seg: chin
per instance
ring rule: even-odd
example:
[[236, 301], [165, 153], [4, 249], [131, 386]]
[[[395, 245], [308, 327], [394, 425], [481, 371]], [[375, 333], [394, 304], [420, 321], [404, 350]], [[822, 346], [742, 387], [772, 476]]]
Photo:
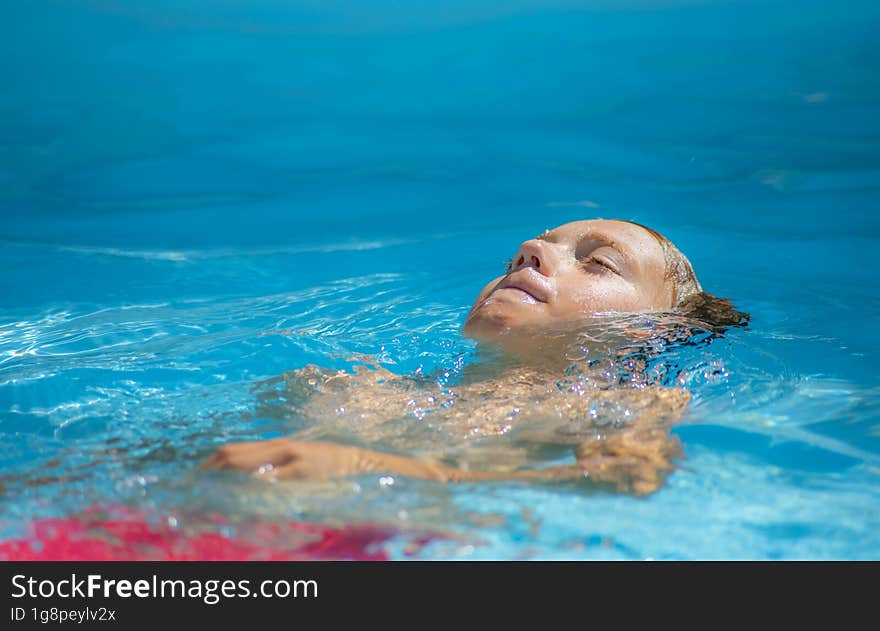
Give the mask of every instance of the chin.
[[516, 309], [516, 305], [499, 302], [489, 302], [483, 304], [477, 309], [472, 311], [464, 325], [462, 331], [465, 335], [477, 339], [490, 339], [505, 336], [512, 331], [529, 324], [530, 319]]
[[499, 319], [479, 317], [469, 318], [465, 323], [462, 329], [462, 333], [467, 336], [476, 339], [483, 339], [496, 337], [510, 330], [510, 325]]

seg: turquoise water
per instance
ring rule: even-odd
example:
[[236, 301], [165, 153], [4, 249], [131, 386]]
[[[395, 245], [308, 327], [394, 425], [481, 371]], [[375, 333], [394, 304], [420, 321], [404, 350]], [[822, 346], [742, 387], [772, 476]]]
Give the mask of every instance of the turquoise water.
[[[461, 2], [106, 2], [27, 2], [6, 8], [0, 36], [0, 270], [0, 538], [19, 536], [35, 518], [76, 515], [95, 505], [124, 504], [172, 517], [196, 506], [241, 518], [310, 520], [336, 524], [370, 522], [439, 530], [452, 536], [419, 551], [419, 558], [880, 559], [880, 402], [876, 244], [880, 228], [880, 7], [872, 2], [569, 1]], [[752, 316], [751, 326], [709, 344], [679, 349], [675, 360], [694, 399], [677, 433], [688, 457], [662, 490], [647, 498], [515, 484], [447, 485], [363, 477], [335, 495], [298, 494], [289, 487], [201, 474], [195, 468], [219, 443], [286, 434], [298, 421], [259, 405], [259, 382], [308, 363], [343, 369], [352, 353], [372, 354], [400, 375], [461, 367], [479, 353], [458, 331], [472, 299], [524, 239], [569, 220], [596, 217], [633, 219], [664, 232], [691, 258], [707, 290], [732, 298]], [[404, 557], [402, 542], [388, 553]]]

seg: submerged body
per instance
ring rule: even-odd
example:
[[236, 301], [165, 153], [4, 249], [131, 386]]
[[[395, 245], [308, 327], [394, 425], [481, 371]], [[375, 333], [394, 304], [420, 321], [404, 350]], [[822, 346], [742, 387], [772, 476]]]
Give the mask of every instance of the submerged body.
[[[355, 373], [323, 371], [313, 366], [283, 375], [286, 396], [299, 401], [288, 408], [311, 425], [293, 437], [229, 445], [217, 451], [204, 467], [243, 469], [269, 479], [319, 479], [380, 472], [448, 482], [497, 479], [554, 480], [579, 480], [639, 494], [655, 491], [673, 468], [673, 459], [681, 454], [678, 440], [669, 434], [669, 428], [680, 416], [690, 398], [686, 390], [651, 386], [606, 389], [581, 377], [559, 380], [559, 375], [522, 368], [505, 371], [501, 376], [449, 387], [396, 375], [380, 367], [358, 369]], [[542, 468], [542, 459], [557, 459], [566, 452], [574, 455], [574, 463]], [[405, 456], [372, 449], [373, 445], [409, 454]]]

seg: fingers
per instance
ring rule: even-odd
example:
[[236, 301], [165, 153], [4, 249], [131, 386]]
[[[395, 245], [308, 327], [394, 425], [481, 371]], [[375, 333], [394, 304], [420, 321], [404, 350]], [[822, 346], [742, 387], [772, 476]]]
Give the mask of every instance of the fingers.
[[253, 475], [265, 479], [275, 480], [282, 479], [323, 479], [354, 474], [366, 468], [359, 463], [359, 457], [362, 451], [355, 448], [320, 442], [300, 442], [284, 438], [265, 441], [234, 443], [222, 447], [200, 466], [201, 470], [229, 469], [249, 472]]
[[278, 468], [290, 463], [297, 457], [290, 440], [281, 438], [266, 441], [246, 442], [228, 444], [220, 448], [207, 460], [199, 468], [203, 470], [218, 469], [230, 469], [250, 471], [258, 475], [265, 475], [270, 474]]

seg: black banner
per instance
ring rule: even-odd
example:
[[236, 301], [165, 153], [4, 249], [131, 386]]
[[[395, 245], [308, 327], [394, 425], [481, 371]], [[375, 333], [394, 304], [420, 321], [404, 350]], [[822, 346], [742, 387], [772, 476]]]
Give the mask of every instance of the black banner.
[[821, 614], [849, 619], [870, 605], [880, 577], [880, 563], [848, 563], [466, 562], [5, 562], [0, 565], [4, 607], [0, 612], [0, 628], [16, 629], [35, 625], [60, 624], [129, 628], [167, 624], [176, 627], [192, 620], [221, 629], [283, 621], [293, 624], [350, 624], [352, 619], [391, 624], [409, 620], [411, 625], [473, 621], [478, 618], [499, 623], [521, 623], [526, 617], [594, 620], [608, 615], [623, 619], [656, 617], [655, 623], [668, 623], [671, 617], [706, 608], [728, 621], [739, 618], [745, 622], [784, 614], [786, 622], [801, 617], [814, 620]]

